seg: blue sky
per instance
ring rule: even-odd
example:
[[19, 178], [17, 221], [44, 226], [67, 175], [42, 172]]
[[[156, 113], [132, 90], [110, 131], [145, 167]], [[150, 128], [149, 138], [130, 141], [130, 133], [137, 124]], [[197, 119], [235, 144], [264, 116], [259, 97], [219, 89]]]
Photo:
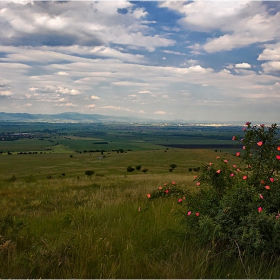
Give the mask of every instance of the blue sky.
[[253, 120], [267, 122], [280, 122], [280, 1], [141, 1], [137, 2], [121, 1], [71, 1], [67, 2], [49, 1], [20, 1], [6, 2], [0, 1], [0, 111], [52, 114], [71, 111], [89, 114], [93, 113], [114, 116], [129, 116], [145, 118], [170, 120], [179, 119], [185, 120], [234, 121]]

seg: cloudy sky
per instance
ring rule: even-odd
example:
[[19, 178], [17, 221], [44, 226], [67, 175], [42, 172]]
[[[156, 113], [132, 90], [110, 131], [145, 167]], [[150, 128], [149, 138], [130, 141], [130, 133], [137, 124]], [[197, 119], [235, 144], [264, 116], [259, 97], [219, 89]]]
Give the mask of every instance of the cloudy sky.
[[222, 121], [257, 120], [267, 122], [280, 122], [280, 1], [238, 1], [158, 1], [141, 1], [137, 2], [121, 1], [106, 1], [94, 2], [86, 1], [70, 2], [28, 1], [0, 2], [0, 112], [19, 112], [53, 114], [63, 112], [74, 112], [171, 120], [177, 119]]

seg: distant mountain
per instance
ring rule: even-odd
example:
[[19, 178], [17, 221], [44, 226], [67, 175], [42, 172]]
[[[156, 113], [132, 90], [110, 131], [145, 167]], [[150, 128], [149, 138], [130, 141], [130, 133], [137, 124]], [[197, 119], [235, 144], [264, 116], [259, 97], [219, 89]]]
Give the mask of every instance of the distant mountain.
[[[231, 125], [244, 125], [246, 121], [213, 121], [205, 120], [201, 121], [195, 120], [184, 120], [180, 119], [170, 120], [158, 120], [141, 118], [129, 117], [124, 117], [110, 116], [95, 114], [84, 114], [73, 112], [67, 112], [56, 114], [39, 114], [17, 113], [10, 113], [0, 112], [0, 122], [44, 122], [67, 123], [73, 122], [76, 123], [136, 123], [159, 124], [169, 124], [174, 125], [178, 124], [193, 125]], [[253, 124], [261, 124], [261, 122], [252, 121]], [[269, 122], [264, 122], [264, 124], [272, 124]]]
[[[65, 122], [85, 122], [85, 123], [89, 122], [93, 123], [102, 122], [112, 122], [110, 123], [123, 122], [127, 123], [134, 122], [138, 122], [142, 120], [136, 118], [124, 117], [108, 116], [96, 114], [84, 114], [72, 112], [68, 112], [57, 114], [39, 114], [17, 113], [10, 113], [0, 112], [0, 121], [17, 122], [58, 122], [56, 123]], [[146, 119], [146, 121], [151, 122], [155, 121]]]

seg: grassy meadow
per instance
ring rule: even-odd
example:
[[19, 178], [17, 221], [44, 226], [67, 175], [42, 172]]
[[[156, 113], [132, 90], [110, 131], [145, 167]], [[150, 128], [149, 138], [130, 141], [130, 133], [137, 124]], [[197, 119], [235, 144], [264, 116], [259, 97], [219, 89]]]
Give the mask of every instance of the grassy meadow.
[[[267, 259], [251, 256], [229, 257], [226, 251], [216, 254], [208, 248], [202, 248], [184, 237], [183, 217], [180, 213], [181, 207], [175, 199], [160, 199], [149, 202], [146, 195], [165, 183], [169, 184], [173, 181], [191, 190], [196, 190], [193, 178], [198, 172], [193, 170], [206, 162], [215, 161], [216, 156], [227, 158], [231, 164], [237, 163], [237, 159], [232, 154], [234, 150], [182, 149], [161, 146], [153, 143], [159, 140], [149, 141], [136, 133], [126, 138], [124, 132], [108, 130], [106, 134], [94, 136], [87, 131], [74, 130], [70, 127], [67, 136], [59, 134], [59, 130], [55, 132], [40, 132], [44, 140], [34, 139], [21, 139], [14, 141], [0, 141], [0, 192], [1, 202], [0, 225], [0, 278], [163, 278], [278, 278], [280, 274], [280, 260], [276, 258]], [[83, 152], [96, 146], [108, 146], [105, 152]], [[127, 167], [141, 165], [141, 169], [127, 173]], [[93, 170], [94, 174], [90, 177], [85, 174], [85, 170]], [[168, 171], [172, 163], [178, 165], [172, 172]], [[95, 142], [107, 142], [112, 144], [91, 144]], [[124, 149], [123, 153], [115, 150]], [[167, 139], [172, 142], [170, 134]], [[145, 167], [147, 172], [142, 172]]]

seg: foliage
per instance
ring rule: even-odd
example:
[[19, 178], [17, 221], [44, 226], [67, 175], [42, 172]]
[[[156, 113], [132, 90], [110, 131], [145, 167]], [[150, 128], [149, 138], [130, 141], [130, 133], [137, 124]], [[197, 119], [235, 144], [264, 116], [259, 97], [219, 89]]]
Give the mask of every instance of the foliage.
[[85, 175], [90, 176], [91, 176], [95, 173], [94, 172], [93, 170], [86, 170], [85, 173]]
[[127, 167], [127, 172], [132, 172], [136, 169], [134, 167], [130, 166]]
[[[280, 255], [280, 182], [278, 173], [280, 169], [280, 143], [277, 137], [278, 129], [276, 123], [267, 128], [263, 125], [253, 126], [248, 121], [244, 130], [244, 137], [240, 140], [238, 136], [233, 136], [232, 140], [241, 142], [243, 146], [243, 153], [237, 151], [236, 156], [241, 159], [240, 166], [230, 163], [230, 160], [224, 159], [217, 156], [217, 164], [210, 163], [203, 165], [200, 176], [195, 176], [197, 191], [186, 191], [182, 194], [187, 199], [179, 198], [178, 202], [182, 203], [184, 208], [184, 220], [187, 236], [194, 239], [196, 243], [203, 245], [215, 245], [215, 249], [226, 250], [230, 252], [261, 254], [269, 254]], [[160, 197], [159, 193], [156, 191], [148, 195], [149, 198]], [[176, 191], [179, 195], [179, 185]]]
[[136, 167], [135, 165], [135, 169], [139, 171], [140, 170], [142, 166], [141, 165], [137, 165]]

